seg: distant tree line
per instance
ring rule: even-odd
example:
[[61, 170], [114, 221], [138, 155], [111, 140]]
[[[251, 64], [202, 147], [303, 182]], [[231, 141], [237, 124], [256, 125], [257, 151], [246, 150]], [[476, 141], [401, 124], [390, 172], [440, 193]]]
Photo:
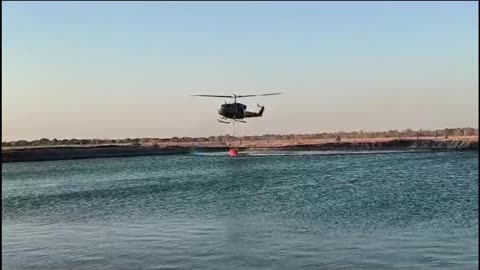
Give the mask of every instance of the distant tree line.
[[[290, 134], [286, 135], [270, 134], [251, 136], [236, 137], [236, 139], [247, 141], [270, 140], [296, 140], [319, 139], [333, 139], [344, 138], [349, 139], [372, 138], [391, 138], [414, 137], [434, 137], [443, 138], [451, 136], [478, 136], [478, 129], [472, 128], [450, 128], [441, 130], [415, 130], [409, 129], [401, 131], [393, 130], [378, 132], [367, 132], [363, 131], [327, 133], [305, 134]], [[145, 138], [108, 139], [51, 139], [44, 138], [37, 140], [29, 141], [23, 140], [2, 142], [2, 147], [42, 146], [80, 145], [124, 144], [132, 145], [149, 144], [172, 143], [176, 144], [181, 143], [222, 143], [233, 138], [231, 135], [222, 135], [218, 136], [198, 137]]]

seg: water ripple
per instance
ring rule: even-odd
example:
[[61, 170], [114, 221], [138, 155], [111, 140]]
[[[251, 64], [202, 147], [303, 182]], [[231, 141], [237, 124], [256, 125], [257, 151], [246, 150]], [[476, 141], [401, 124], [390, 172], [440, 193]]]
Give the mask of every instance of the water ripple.
[[409, 152], [405, 153], [373, 153], [354, 155], [333, 153], [323, 154], [268, 155], [257, 153], [234, 159], [221, 155], [194, 155], [145, 157], [3, 164], [2, 172], [2, 267], [10, 269], [299, 269], [472, 269], [478, 267], [478, 152]]

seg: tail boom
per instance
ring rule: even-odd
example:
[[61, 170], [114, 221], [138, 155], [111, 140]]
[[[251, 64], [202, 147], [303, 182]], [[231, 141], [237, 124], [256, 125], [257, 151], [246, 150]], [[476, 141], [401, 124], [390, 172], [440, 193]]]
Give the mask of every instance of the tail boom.
[[245, 111], [245, 115], [244, 118], [261, 117], [262, 117], [264, 110], [265, 109], [263, 105], [262, 107], [261, 105], [260, 110], [257, 114], [257, 112], [253, 112]]

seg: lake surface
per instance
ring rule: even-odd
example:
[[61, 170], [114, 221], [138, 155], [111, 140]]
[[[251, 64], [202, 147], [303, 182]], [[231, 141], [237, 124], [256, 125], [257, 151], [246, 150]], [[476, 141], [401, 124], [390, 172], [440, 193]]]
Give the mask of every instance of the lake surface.
[[2, 269], [478, 269], [478, 151], [461, 152], [436, 152], [337, 154], [291, 152], [287, 154], [252, 153], [246, 157], [231, 158], [222, 153], [126, 158], [119, 158], [2, 164]]

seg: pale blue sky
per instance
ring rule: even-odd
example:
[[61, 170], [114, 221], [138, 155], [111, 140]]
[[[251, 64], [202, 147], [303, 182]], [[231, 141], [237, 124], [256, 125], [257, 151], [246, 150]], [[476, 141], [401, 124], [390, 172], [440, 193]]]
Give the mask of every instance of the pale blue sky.
[[478, 126], [478, 2], [331, 2], [24, 2], [2, 2], [2, 140], [48, 138], [99, 138], [201, 136], [231, 133], [231, 127], [217, 122], [217, 108], [225, 100], [191, 97], [190, 94], [251, 94], [282, 91], [285, 95], [240, 100], [255, 111], [257, 102], [267, 106], [264, 117], [249, 120], [237, 129], [239, 135], [309, 133], [336, 131], [434, 128]]

